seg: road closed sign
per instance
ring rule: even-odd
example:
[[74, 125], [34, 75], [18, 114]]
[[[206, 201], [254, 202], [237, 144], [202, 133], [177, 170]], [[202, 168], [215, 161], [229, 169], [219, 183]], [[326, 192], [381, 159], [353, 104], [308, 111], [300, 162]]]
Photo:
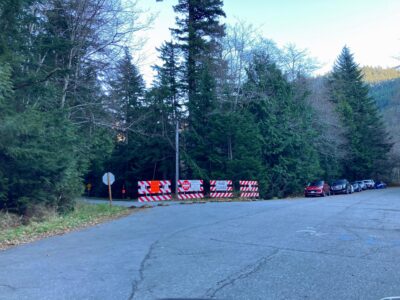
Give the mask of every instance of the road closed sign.
[[190, 191], [191, 187], [191, 182], [188, 180], [184, 180], [182, 183], [182, 187], [184, 191]]
[[203, 190], [202, 187], [202, 182], [199, 180], [191, 180], [191, 190], [189, 191], [195, 192], [199, 192]]
[[233, 197], [233, 188], [232, 181], [230, 180], [210, 180], [210, 197], [213, 198], [226, 198]]
[[228, 189], [228, 181], [224, 180], [217, 180], [215, 183], [215, 190], [218, 191], [227, 191]]
[[204, 198], [204, 195], [203, 180], [178, 180], [178, 184], [177, 188], [178, 194], [178, 199], [182, 200], [189, 199], [197, 199]]
[[178, 183], [178, 188], [179, 192], [202, 192], [203, 190], [202, 186], [203, 182], [202, 180], [179, 180]]

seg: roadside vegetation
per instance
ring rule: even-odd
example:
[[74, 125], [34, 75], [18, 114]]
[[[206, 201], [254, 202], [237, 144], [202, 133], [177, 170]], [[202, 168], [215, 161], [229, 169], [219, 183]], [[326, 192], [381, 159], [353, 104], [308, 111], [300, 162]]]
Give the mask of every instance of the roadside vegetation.
[[145, 82], [141, 72], [141, 38], [153, 19], [134, 1], [110, 0], [48, 0], [3, 0], [0, 4], [0, 209], [21, 216], [22, 225], [36, 207], [48, 207], [54, 214], [49, 219], [29, 221], [27, 225], [5, 229], [11, 237], [21, 231], [27, 234], [73, 226], [74, 222], [90, 223], [89, 208], [76, 207], [75, 199], [85, 191], [88, 196], [107, 196], [107, 189], [100, 179], [105, 171], [114, 172], [116, 179], [113, 188], [115, 198], [137, 198], [137, 181], [142, 180], [172, 180], [175, 172], [175, 132], [180, 131], [180, 179], [201, 179], [258, 180], [262, 199], [300, 194], [307, 182], [319, 178], [330, 181], [339, 177], [351, 180], [367, 178], [389, 179], [393, 169], [399, 174], [400, 156], [391, 149], [396, 140], [392, 140], [364, 77], [375, 72], [361, 71], [349, 47], [344, 47], [330, 73], [318, 78], [311, 77], [318, 64], [306, 51], [291, 44], [280, 47], [273, 41], [260, 34], [254, 26], [243, 21], [227, 24], [222, 0], [179, 0], [174, 7], [176, 23], [171, 30], [172, 35], [158, 46], [159, 59], [153, 82]]
[[36, 207], [34, 211], [29, 212], [23, 216], [3, 211], [0, 211], [0, 249], [4, 249], [13, 246], [33, 241], [42, 238], [55, 235], [63, 234], [70, 231], [97, 224], [106, 221], [128, 215], [132, 209], [115, 206], [110, 207], [108, 204], [100, 204], [94, 205], [82, 203], [77, 203], [73, 211], [63, 214], [59, 214], [53, 209], [41, 207]]

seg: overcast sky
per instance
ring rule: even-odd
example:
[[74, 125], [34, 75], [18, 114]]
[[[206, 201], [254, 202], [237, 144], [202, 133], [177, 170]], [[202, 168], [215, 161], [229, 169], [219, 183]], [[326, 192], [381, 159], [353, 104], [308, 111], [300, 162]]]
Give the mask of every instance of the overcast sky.
[[[225, 23], [234, 23], [237, 18], [256, 25], [265, 37], [273, 40], [280, 46], [290, 43], [294, 43], [300, 48], [307, 48], [312, 56], [318, 59], [322, 66], [318, 73], [323, 73], [330, 70], [334, 61], [345, 44], [349, 46], [354, 53], [356, 61], [361, 65], [392, 67], [400, 64], [394, 57], [400, 54], [400, 0], [245, 0], [224, 0], [224, 9], [227, 16]], [[161, 3], [154, 0], [139, 0], [140, 7], [159, 14], [151, 29], [145, 33], [148, 39], [144, 49], [146, 60], [142, 63], [141, 68], [147, 82], [150, 83], [152, 76], [151, 65], [157, 62], [157, 53], [154, 47], [159, 47], [163, 41], [170, 38], [169, 28], [174, 26], [175, 16], [172, 7], [179, 1], [175, 0], [165, 0]]]

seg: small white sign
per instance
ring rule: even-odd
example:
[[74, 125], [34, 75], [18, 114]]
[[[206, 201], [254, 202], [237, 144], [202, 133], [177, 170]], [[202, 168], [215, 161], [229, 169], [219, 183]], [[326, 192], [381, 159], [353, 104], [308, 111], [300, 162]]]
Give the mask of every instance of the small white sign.
[[201, 184], [200, 180], [191, 180], [190, 183], [191, 181], [191, 186], [190, 191], [195, 192], [200, 192], [201, 190]]
[[201, 181], [199, 180], [182, 180], [181, 182], [182, 189], [186, 192], [201, 192]]
[[222, 180], [224, 181], [220, 180], [217, 180], [216, 183], [215, 188], [216, 186], [216, 191], [227, 191], [228, 189], [228, 181]]
[[113, 173], [109, 172], [108, 172], [103, 175], [102, 180], [105, 185], [108, 185], [108, 179], [109, 177], [109, 182], [111, 186], [115, 181], [115, 177]]

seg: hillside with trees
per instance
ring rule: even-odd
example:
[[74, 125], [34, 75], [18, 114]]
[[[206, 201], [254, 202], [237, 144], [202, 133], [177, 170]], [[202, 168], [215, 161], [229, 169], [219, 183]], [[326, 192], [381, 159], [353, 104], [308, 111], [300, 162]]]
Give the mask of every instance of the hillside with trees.
[[376, 90], [370, 90], [349, 49], [344, 48], [328, 78], [311, 79], [311, 73], [317, 66], [307, 51], [292, 44], [279, 48], [274, 42], [259, 35], [252, 26], [244, 22], [226, 25], [222, 0], [180, 0], [174, 8], [177, 17], [171, 40], [164, 41], [158, 48], [160, 63], [154, 66], [156, 76], [151, 85], [146, 86], [137, 61], [139, 54], [128, 45], [149, 23], [140, 23], [141, 10], [118, 0], [50, 1], [19, 0], [2, 2], [0, 7], [0, 115], [3, 122], [0, 126], [0, 208], [24, 213], [32, 205], [54, 206], [61, 212], [73, 209], [75, 198], [82, 194], [86, 182], [94, 185], [90, 195], [105, 196], [106, 189], [100, 180], [105, 170], [113, 172], [117, 178], [114, 188], [119, 198], [122, 187], [127, 188], [127, 197], [136, 197], [137, 180], [174, 179], [175, 167], [175, 130], [180, 132], [180, 177], [190, 179], [230, 179], [236, 181], [244, 179], [258, 180], [263, 198], [283, 197], [301, 192], [307, 182], [316, 178], [331, 180], [338, 177], [353, 179], [368, 177], [390, 178], [390, 171], [387, 164], [392, 146], [376, 104], [371, 97]]
[[400, 72], [398, 68], [387, 68], [377, 67], [365, 66], [361, 68], [364, 78], [365, 82], [369, 83], [370, 84], [376, 84], [381, 82], [386, 81], [392, 80], [400, 78]]
[[[370, 95], [376, 102], [382, 114], [389, 133], [392, 138], [393, 146], [391, 154], [391, 160], [394, 166], [392, 177], [396, 182], [400, 181], [400, 127], [399, 123], [400, 109], [400, 78], [389, 78], [391, 79], [379, 81], [377, 80], [371, 84], [370, 91]], [[388, 72], [392, 73], [393, 69], [389, 69]]]

